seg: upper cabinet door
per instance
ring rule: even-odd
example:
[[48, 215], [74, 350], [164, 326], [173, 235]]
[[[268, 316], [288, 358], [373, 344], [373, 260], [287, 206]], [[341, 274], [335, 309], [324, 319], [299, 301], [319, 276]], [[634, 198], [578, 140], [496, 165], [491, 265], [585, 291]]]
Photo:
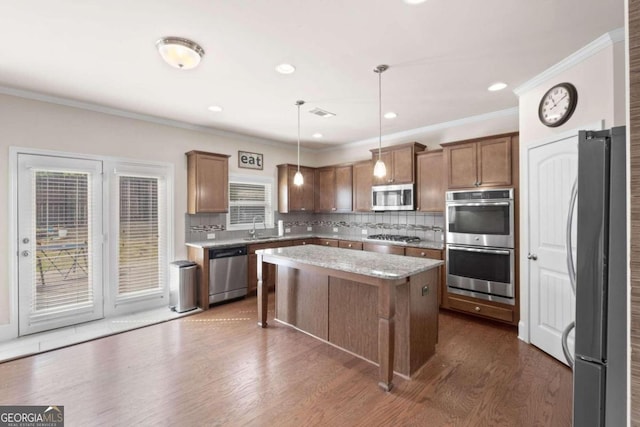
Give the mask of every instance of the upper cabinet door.
[[391, 184], [399, 184], [414, 183], [414, 160], [415, 156], [413, 146], [408, 146], [403, 148], [391, 151], [392, 157], [392, 167]]
[[444, 162], [442, 150], [435, 150], [431, 152], [425, 152], [418, 155], [416, 160], [417, 178], [417, 198], [416, 210], [423, 212], [444, 212], [445, 206], [444, 171]]
[[188, 169], [188, 213], [192, 214], [199, 213], [213, 213], [228, 212], [228, 155], [194, 151], [187, 153]]
[[339, 166], [335, 167], [335, 180], [336, 184], [335, 191], [335, 205], [336, 211], [352, 211], [353, 207], [352, 203], [353, 199], [353, 172], [352, 165], [348, 165], [344, 166]]
[[475, 187], [477, 182], [477, 152], [475, 143], [455, 146], [445, 148], [447, 164], [448, 188], [451, 189]]
[[373, 181], [373, 161], [364, 161], [353, 164], [353, 211], [366, 212], [371, 211], [372, 207], [371, 203], [372, 199], [372, 194], [371, 189]]
[[458, 142], [444, 145], [445, 164], [447, 168], [447, 189], [462, 189], [484, 187], [512, 187], [517, 180], [518, 138], [517, 134], [503, 135], [483, 138], [467, 142]]
[[478, 142], [477, 146], [478, 160], [478, 182], [480, 186], [510, 186], [512, 183], [512, 146], [510, 137], [506, 137]]
[[315, 210], [318, 212], [332, 212], [336, 210], [336, 171], [334, 167], [329, 167], [325, 168], [316, 169], [317, 189], [316, 194], [316, 201]]

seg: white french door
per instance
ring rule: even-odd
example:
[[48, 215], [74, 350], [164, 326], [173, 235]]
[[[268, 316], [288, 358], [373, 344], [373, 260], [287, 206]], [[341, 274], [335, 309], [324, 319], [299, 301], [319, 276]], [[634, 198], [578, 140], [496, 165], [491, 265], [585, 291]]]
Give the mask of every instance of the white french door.
[[103, 318], [102, 161], [30, 154], [18, 154], [17, 192], [18, 208], [18, 287], [19, 335], [25, 335], [97, 319]]
[[[575, 317], [575, 300], [569, 280], [566, 259], [567, 250], [566, 241], [567, 218], [572, 186], [577, 175], [578, 157], [578, 135], [528, 149], [528, 164], [529, 248], [529, 259], [528, 264], [530, 299], [530, 342], [562, 362], [567, 363], [562, 352], [561, 337], [563, 330]], [[569, 338], [569, 347], [573, 349], [573, 333]], [[572, 233], [574, 247], [576, 233]]]

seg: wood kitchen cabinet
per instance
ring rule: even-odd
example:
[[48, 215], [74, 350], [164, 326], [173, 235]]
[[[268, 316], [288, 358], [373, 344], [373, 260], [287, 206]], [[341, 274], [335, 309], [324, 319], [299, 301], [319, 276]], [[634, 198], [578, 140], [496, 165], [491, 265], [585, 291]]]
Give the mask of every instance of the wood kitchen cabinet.
[[353, 180], [352, 165], [342, 165], [340, 166], [332, 166], [316, 169], [315, 174], [316, 193], [315, 208], [315, 212], [347, 212], [352, 210]]
[[[444, 254], [444, 250], [431, 249], [411, 247], [405, 247], [405, 255], [409, 256], [441, 260], [445, 260]], [[440, 280], [438, 292], [438, 303], [440, 307], [448, 308], [448, 301], [446, 297], [447, 293], [446, 284], [446, 265], [439, 267], [439, 278]]]
[[405, 248], [397, 245], [383, 244], [372, 243], [368, 242], [363, 242], [363, 250], [366, 251], [388, 254], [401, 255], [405, 255]]
[[371, 189], [373, 181], [373, 161], [363, 161], [352, 164], [353, 186], [353, 210], [359, 212], [369, 212], [372, 208], [372, 196]]
[[187, 159], [188, 186], [187, 199], [187, 213], [191, 214], [202, 213], [213, 213], [228, 212], [228, 161], [229, 155], [220, 154], [197, 151], [191, 151], [186, 153]]
[[[373, 185], [400, 184], [413, 183], [415, 180], [415, 154], [426, 150], [425, 146], [416, 142], [404, 144], [383, 148], [380, 157], [385, 164], [387, 173], [385, 177], [373, 177]], [[378, 149], [371, 149], [374, 165], [378, 158]]]
[[297, 165], [289, 164], [277, 165], [278, 169], [278, 212], [283, 213], [306, 211], [310, 212], [314, 212], [314, 191], [315, 169], [310, 167], [300, 166], [300, 171], [303, 176], [303, 185], [297, 186], [293, 183], [295, 175], [298, 169]]
[[451, 143], [441, 144], [444, 148], [444, 160], [446, 167], [447, 189], [460, 189], [484, 187], [512, 187], [517, 179], [517, 164], [518, 134], [506, 134], [501, 135]]
[[432, 150], [418, 153], [416, 157], [416, 211], [425, 212], [444, 212], [445, 209], [444, 160], [443, 150]]
[[315, 244], [332, 247], [339, 247], [339, 240], [335, 239], [328, 239], [318, 238]]
[[340, 240], [339, 243], [338, 247], [341, 248], [357, 250], [362, 250], [363, 248], [363, 242], [359, 241]]

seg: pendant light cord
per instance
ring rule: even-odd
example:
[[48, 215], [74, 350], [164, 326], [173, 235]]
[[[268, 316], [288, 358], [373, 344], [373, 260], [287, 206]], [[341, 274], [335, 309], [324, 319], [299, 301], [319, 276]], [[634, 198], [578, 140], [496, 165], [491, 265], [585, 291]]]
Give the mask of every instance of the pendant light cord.
[[381, 102], [382, 104], [381, 95], [381, 77], [382, 71], [380, 71], [379, 73], [378, 71], [379, 79], [379, 160], [381, 160], [381, 146], [382, 126], [382, 107]]
[[300, 111], [301, 101], [297, 101], [298, 111], [298, 126], [297, 130], [298, 134], [297, 149], [297, 162], [298, 166], [297, 171], [300, 172]]

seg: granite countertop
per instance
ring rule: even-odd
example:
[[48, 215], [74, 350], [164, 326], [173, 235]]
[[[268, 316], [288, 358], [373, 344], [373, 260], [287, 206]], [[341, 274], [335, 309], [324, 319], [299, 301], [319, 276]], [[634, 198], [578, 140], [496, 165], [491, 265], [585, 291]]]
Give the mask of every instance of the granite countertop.
[[373, 277], [389, 279], [403, 279], [424, 271], [443, 265], [443, 261], [437, 260], [364, 251], [359, 251], [315, 245], [300, 246], [266, 249], [256, 251], [256, 253], [294, 262]]
[[407, 244], [402, 244], [395, 242], [380, 240], [369, 240], [365, 238], [359, 238], [355, 236], [342, 236], [326, 234], [316, 234], [310, 233], [298, 235], [289, 234], [284, 236], [265, 236], [259, 239], [248, 240], [243, 238], [231, 239], [211, 240], [186, 243], [187, 246], [205, 249], [206, 248], [221, 248], [239, 245], [244, 245], [293, 240], [316, 238], [366, 242], [385, 245], [395, 245], [405, 247], [412, 247], [439, 250], [444, 250], [444, 243], [440, 243], [431, 241], [424, 241]]

